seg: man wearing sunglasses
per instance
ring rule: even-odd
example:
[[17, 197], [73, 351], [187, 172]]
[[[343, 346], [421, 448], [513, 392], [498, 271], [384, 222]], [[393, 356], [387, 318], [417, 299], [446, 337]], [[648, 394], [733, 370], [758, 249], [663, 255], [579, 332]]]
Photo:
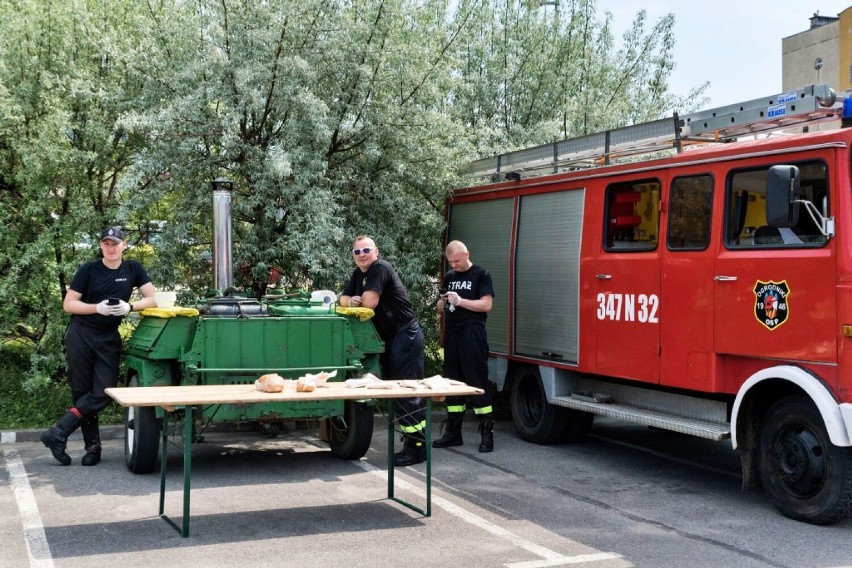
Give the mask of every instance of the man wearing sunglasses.
[[[339, 301], [342, 306], [372, 308], [375, 314], [372, 320], [380, 337], [385, 343], [385, 351], [381, 356], [382, 378], [391, 380], [406, 379], [422, 379], [424, 375], [424, 336], [410, 302], [407, 290], [392, 265], [386, 261], [378, 258], [379, 251], [372, 238], [366, 235], [360, 235], [354, 240], [352, 253], [356, 268], [345, 286]], [[395, 399], [395, 414], [403, 435], [403, 450], [394, 454], [394, 466], [406, 466], [424, 462], [426, 457], [425, 438], [426, 415], [424, 402], [419, 398]]]

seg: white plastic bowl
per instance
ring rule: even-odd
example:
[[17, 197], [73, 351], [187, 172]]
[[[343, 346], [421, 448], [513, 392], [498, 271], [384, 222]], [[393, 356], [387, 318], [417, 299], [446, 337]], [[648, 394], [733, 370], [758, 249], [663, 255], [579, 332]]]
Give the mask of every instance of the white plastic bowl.
[[159, 291], [155, 293], [155, 300], [157, 308], [170, 308], [175, 306], [176, 300], [176, 292], [170, 291]]

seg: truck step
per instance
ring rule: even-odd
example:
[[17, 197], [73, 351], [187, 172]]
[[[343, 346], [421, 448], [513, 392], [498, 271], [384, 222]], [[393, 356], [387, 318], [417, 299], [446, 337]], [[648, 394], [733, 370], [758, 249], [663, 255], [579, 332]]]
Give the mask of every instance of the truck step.
[[721, 423], [679, 416], [632, 406], [607, 402], [595, 402], [592, 397], [584, 396], [561, 396], [547, 400], [550, 404], [610, 417], [622, 420], [718, 441], [730, 438], [730, 425], [726, 423]]

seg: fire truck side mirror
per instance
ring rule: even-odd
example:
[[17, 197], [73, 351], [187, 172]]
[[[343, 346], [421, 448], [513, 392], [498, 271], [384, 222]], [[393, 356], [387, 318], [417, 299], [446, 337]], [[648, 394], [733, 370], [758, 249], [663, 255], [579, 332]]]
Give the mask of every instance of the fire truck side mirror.
[[769, 168], [766, 191], [766, 210], [767, 224], [772, 227], [781, 228], [792, 227], [798, 224], [800, 191], [800, 174], [797, 166], [773, 166]]

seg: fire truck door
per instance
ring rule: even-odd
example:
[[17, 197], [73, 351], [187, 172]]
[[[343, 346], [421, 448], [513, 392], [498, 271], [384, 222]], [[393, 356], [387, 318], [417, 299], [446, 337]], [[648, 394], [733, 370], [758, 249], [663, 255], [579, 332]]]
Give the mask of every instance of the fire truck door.
[[[837, 329], [833, 247], [808, 215], [802, 212], [793, 227], [781, 229], [766, 226], [766, 193], [767, 167], [732, 172], [727, 185], [725, 237], [714, 271], [715, 300], [714, 337], [715, 351], [721, 355], [733, 354], [796, 361], [831, 362], [835, 357]], [[796, 163], [801, 172], [802, 199], [810, 201], [824, 215], [829, 215], [827, 168], [822, 160]]]
[[641, 179], [608, 184], [605, 192], [605, 221], [602, 248], [587, 266], [594, 294], [595, 370], [600, 374], [656, 382], [659, 378], [660, 271], [658, 251], [660, 183], [658, 179]]
[[713, 339], [713, 269], [715, 252], [711, 245], [712, 216], [714, 197], [714, 178], [703, 170], [697, 170], [693, 173], [683, 170], [673, 177], [666, 202], [664, 219], [666, 244], [660, 247], [662, 254], [660, 325], [661, 358], [660, 383], [671, 386], [701, 390], [710, 387], [710, 370]]

